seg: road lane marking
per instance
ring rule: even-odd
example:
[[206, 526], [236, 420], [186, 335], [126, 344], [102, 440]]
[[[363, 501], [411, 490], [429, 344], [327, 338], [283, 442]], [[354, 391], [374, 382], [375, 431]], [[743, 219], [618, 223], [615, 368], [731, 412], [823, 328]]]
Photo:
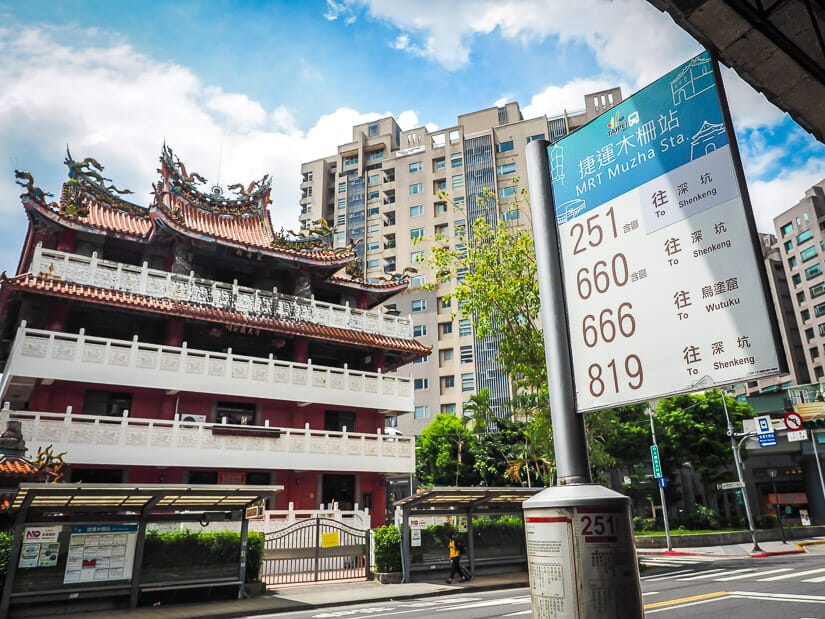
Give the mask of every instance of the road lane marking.
[[757, 579], [757, 582], [772, 582], [782, 580], [786, 580], [810, 574], [813, 574], [825, 572], [825, 568], [821, 568], [798, 572], [794, 572], [790, 574], [785, 574], [783, 575]]
[[706, 570], [694, 576], [678, 577], [675, 579], [681, 582], [686, 581], [699, 580], [701, 579], [712, 578], [720, 575], [719, 572], [725, 572], [726, 570], [722, 568], [716, 568], [718, 569]]
[[779, 568], [777, 569], [771, 570], [755, 573], [757, 574], [747, 574], [721, 578], [715, 579], [715, 581], [728, 581], [744, 579], [748, 578], [752, 576], [765, 576], [771, 574], [786, 572], [791, 570], [794, 568]]
[[720, 592], [715, 592], [680, 598], [645, 604], [644, 609], [645, 611], [660, 608], [672, 606], [679, 604], [684, 604], [715, 599], [729, 595], [729, 592], [725, 591], [718, 591]]
[[682, 574], [694, 574], [698, 572], [696, 570], [688, 569], [676, 571], [670, 572], [665, 574], [661, 574], [642, 577], [641, 576], [641, 580], [650, 582], [670, 578]]

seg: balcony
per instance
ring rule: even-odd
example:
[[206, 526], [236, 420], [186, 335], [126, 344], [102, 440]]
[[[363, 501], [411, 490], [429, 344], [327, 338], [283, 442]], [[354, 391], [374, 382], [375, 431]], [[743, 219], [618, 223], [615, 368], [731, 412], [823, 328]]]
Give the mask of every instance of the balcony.
[[23, 435], [31, 452], [51, 444], [55, 453], [66, 452], [66, 460], [75, 465], [104, 465], [110, 467], [151, 465], [157, 467], [209, 468], [260, 469], [363, 471], [383, 473], [412, 473], [415, 469], [415, 443], [412, 437], [386, 436], [379, 431], [374, 434], [322, 431], [305, 428], [273, 428], [269, 426], [233, 426], [225, 424], [199, 423], [127, 417], [116, 418], [73, 414], [70, 409], [65, 414], [14, 410], [5, 407], [0, 412], [0, 424], [12, 419], [21, 421]]
[[259, 358], [187, 348], [141, 343], [136, 336], [130, 341], [86, 336], [83, 330], [76, 334], [30, 329], [24, 321], [18, 329], [0, 384], [0, 401], [11, 401], [15, 406], [26, 400], [35, 379], [77, 381], [119, 386], [191, 392], [227, 396], [243, 394], [247, 397], [410, 412], [414, 409], [410, 379], [392, 374], [355, 371], [344, 368], [327, 367], [276, 360], [272, 356]]
[[275, 290], [271, 292], [199, 278], [193, 275], [180, 275], [149, 268], [146, 262], [140, 267], [98, 259], [96, 252], [89, 257], [44, 248], [39, 243], [35, 249], [30, 268], [31, 274], [44, 274], [57, 279], [108, 289], [128, 292], [152, 297], [211, 306], [220, 309], [232, 310], [258, 318], [272, 318], [295, 320], [393, 337], [412, 338], [411, 324], [408, 319], [385, 315], [379, 311], [351, 308], [349, 304], [339, 305], [283, 294]]

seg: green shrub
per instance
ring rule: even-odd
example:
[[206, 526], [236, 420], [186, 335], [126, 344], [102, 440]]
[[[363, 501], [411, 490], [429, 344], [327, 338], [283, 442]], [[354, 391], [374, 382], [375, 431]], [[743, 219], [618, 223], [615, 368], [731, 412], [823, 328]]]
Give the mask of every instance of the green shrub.
[[373, 530], [376, 571], [381, 572], [393, 572], [400, 571], [401, 567], [401, 538], [399, 530], [395, 525], [386, 525]]
[[9, 561], [13, 536], [12, 531], [7, 530], [5, 531], [0, 531], [0, 589], [2, 589], [2, 584], [4, 583]]
[[[146, 533], [142, 569], [151, 580], [154, 574], [161, 580], [169, 579], [174, 580], [179, 578], [182, 573], [209, 575], [216, 575], [220, 572], [224, 572], [228, 575], [237, 573], [240, 549], [240, 534], [229, 531], [207, 532], [193, 532], [189, 530], [183, 530], [166, 533], [151, 530]], [[253, 582], [259, 579], [263, 555], [263, 535], [253, 532], [248, 535], [248, 545], [246, 575], [246, 582]]]
[[646, 518], [637, 516], [632, 518], [632, 522], [633, 530], [639, 532], [647, 532], [652, 531], [656, 529], [656, 518]]

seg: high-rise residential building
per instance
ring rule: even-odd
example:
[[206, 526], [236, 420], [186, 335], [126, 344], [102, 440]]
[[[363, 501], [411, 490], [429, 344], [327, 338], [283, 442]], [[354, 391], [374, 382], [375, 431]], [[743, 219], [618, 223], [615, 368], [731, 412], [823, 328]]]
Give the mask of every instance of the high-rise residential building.
[[[794, 381], [795, 385], [810, 382], [825, 382], [825, 273], [825, 229], [825, 179], [809, 189], [798, 203], [774, 219], [778, 251], [788, 284], [790, 295], [788, 301], [792, 306], [799, 334], [802, 360], [796, 361], [800, 356], [792, 350], [787, 353], [789, 365], [801, 366]], [[783, 310], [777, 306], [777, 312], [781, 314]]]
[[[415, 409], [412, 415], [390, 416], [387, 421], [405, 433], [419, 433], [437, 413], [462, 413], [464, 402], [485, 387], [489, 390], [494, 411], [501, 413], [511, 397], [510, 381], [497, 361], [498, 337], [476, 338], [470, 319], [461, 315], [445, 296], [455, 283], [443, 284], [434, 289], [421, 288], [434, 277], [423, 261], [432, 241], [438, 234], [452, 239], [469, 224], [468, 220], [483, 216], [529, 227], [529, 213], [522, 212], [516, 201], [519, 187], [526, 187], [525, 146], [534, 139], [557, 140], [621, 101], [621, 90], [616, 88], [585, 96], [585, 110], [549, 119], [543, 116], [525, 120], [517, 102], [459, 115], [455, 126], [435, 131], [420, 127], [402, 131], [394, 118], [389, 117], [353, 127], [353, 141], [338, 146], [337, 153], [302, 165], [301, 225], [306, 228], [324, 218], [334, 230], [336, 248], [359, 242], [356, 248], [368, 282], [390, 281], [406, 271], [411, 276], [408, 291], [394, 298], [386, 310], [411, 316], [414, 336], [434, 350], [431, 355], [407, 367], [414, 384]], [[497, 200], [483, 198], [485, 188], [495, 193]]]

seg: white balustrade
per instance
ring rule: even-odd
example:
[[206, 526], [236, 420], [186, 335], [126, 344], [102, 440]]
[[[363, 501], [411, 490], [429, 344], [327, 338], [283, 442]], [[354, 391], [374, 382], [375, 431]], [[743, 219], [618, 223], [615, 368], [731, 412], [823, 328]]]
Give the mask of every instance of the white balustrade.
[[23, 435], [30, 453], [43, 446], [52, 445], [54, 453], [66, 452], [65, 461], [73, 466], [90, 465], [124, 466], [199, 467], [233, 469], [274, 469], [393, 473], [413, 473], [415, 468], [415, 444], [413, 438], [389, 436], [381, 433], [370, 434], [268, 426], [243, 426], [145, 418], [115, 417], [75, 414], [70, 409], [63, 413], [18, 411], [5, 407], [0, 412], [0, 424], [12, 419], [21, 421]]
[[44, 274], [70, 282], [171, 300], [211, 306], [220, 309], [235, 311], [259, 318], [271, 318], [302, 321], [378, 334], [391, 337], [412, 338], [411, 320], [373, 310], [365, 310], [318, 301], [313, 298], [303, 298], [280, 293], [275, 289], [268, 291], [239, 286], [236, 281], [231, 284], [195, 277], [193, 273], [182, 275], [149, 268], [145, 261], [141, 267], [99, 259], [95, 253], [90, 257], [42, 248], [42, 243], [37, 243], [30, 267], [31, 274]]
[[393, 373], [365, 372], [342, 368], [276, 360], [271, 354], [264, 358], [187, 348], [186, 343], [179, 347], [140, 342], [136, 335], [131, 341], [88, 336], [83, 329], [75, 334], [27, 328], [24, 320], [18, 329], [0, 386], [0, 398], [4, 398], [6, 386], [13, 377], [22, 377], [118, 385], [141, 388], [183, 391], [230, 396], [242, 393], [251, 398], [274, 399], [407, 412], [414, 409], [411, 380]]

